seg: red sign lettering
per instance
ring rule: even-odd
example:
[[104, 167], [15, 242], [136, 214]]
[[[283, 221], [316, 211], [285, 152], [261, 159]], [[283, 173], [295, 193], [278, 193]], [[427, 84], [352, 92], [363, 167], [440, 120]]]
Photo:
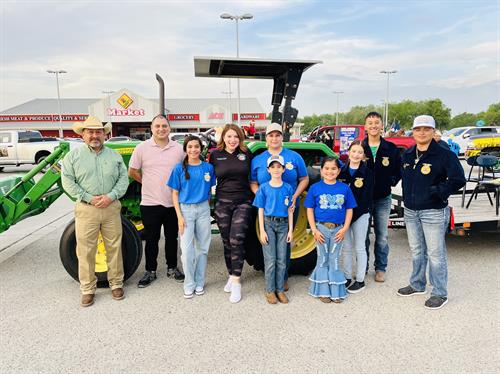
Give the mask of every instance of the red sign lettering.
[[143, 116], [146, 114], [145, 113], [144, 109], [126, 109], [108, 108], [106, 113], [110, 116]]
[[199, 114], [169, 114], [168, 117], [169, 120], [174, 121], [199, 121]]
[[[266, 114], [264, 113], [241, 113], [241, 120], [265, 120], [266, 118]], [[237, 113], [233, 113], [233, 120], [237, 120], [238, 119], [238, 115]]]
[[[0, 115], [0, 122], [55, 122], [59, 121], [59, 114], [14, 114], [12, 115]], [[68, 122], [83, 121], [89, 116], [86, 114], [62, 114], [62, 122]]]

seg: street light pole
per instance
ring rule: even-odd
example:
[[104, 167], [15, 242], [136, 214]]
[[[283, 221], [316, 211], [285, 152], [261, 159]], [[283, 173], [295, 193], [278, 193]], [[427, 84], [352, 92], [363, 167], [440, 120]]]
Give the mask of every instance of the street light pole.
[[228, 96], [229, 108], [230, 119], [230, 123], [232, 123], [232, 113], [231, 96], [232, 93], [231, 88], [229, 84], [229, 91], [222, 91], [221, 93], [226, 95]]
[[388, 71], [384, 70], [379, 72], [387, 75], [387, 83], [386, 92], [385, 111], [385, 116], [384, 127], [384, 131], [387, 131], [388, 127], [388, 122], [389, 102], [389, 78], [391, 74], [394, 74], [398, 72], [396, 70]]
[[[225, 19], [234, 20], [236, 24], [236, 57], [239, 58], [239, 27], [238, 22], [241, 20], [252, 19], [254, 15], [247, 13], [240, 15], [233, 15], [226, 13], [220, 15], [220, 19]], [[237, 108], [238, 116], [237, 120], [238, 126], [241, 126], [240, 119], [241, 121], [240, 102], [240, 81], [237, 77]]]
[[62, 70], [48, 70], [46, 71], [50, 74], [55, 74], [56, 78], [57, 90], [58, 101], [59, 121], [59, 137], [62, 138], [64, 137], [63, 133], [62, 124], [62, 119], [61, 102], [60, 98], [59, 81], [58, 77], [60, 73], [61, 74], [67, 73], [66, 71]]
[[[116, 91], [111, 90], [105, 91], [107, 90], [103, 90], [102, 93], [106, 95], [107, 95], [107, 105], [108, 107], [106, 111], [107, 115], [107, 121], [110, 122], [111, 122], [110, 113], [109, 115], [110, 99], [110, 95], [114, 93]], [[110, 137], [114, 136], [113, 135], [111, 132]]]
[[339, 96], [345, 92], [341, 91], [333, 91], [334, 95], [335, 93], [337, 97], [337, 103], [336, 120], [336, 124], [338, 127], [339, 123]]

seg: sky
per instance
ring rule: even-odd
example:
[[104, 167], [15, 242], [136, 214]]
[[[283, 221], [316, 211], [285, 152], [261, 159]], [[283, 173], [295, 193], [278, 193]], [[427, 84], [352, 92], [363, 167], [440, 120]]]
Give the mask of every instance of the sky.
[[[160, 74], [166, 82], [166, 98], [226, 97], [228, 79], [194, 77], [193, 56], [236, 56], [236, 27], [234, 21], [220, 19], [220, 14], [225, 12], [236, 15], [251, 13], [254, 19], [239, 21], [240, 57], [279, 59], [322, 60], [304, 73], [293, 106], [299, 109], [299, 116], [337, 112], [337, 97], [332, 91], [343, 91], [339, 96], [339, 110], [345, 112], [355, 105], [382, 104], [386, 97], [387, 78], [380, 70], [397, 70], [396, 74], [390, 76], [389, 102], [439, 98], [452, 110], [452, 114], [484, 111], [492, 103], [500, 102], [500, 1], [491, 0], [348, 1], [272, 1], [160, 1], [101, 0], [97, 1], [20, 1], [0, 0], [0, 112], [35, 98], [57, 98], [55, 76], [47, 73], [47, 69], [66, 70], [67, 74], [60, 75], [61, 98], [105, 98], [104, 92], [126, 88], [146, 98], [158, 98], [158, 87], [154, 73]], [[240, 97], [256, 97], [267, 112], [271, 111], [272, 80], [242, 80]], [[232, 91], [236, 97], [236, 84], [233, 80]]]

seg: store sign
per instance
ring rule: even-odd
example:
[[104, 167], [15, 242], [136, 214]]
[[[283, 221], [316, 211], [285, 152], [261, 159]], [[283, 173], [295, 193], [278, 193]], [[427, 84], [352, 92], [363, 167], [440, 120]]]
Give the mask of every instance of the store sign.
[[208, 119], [211, 120], [223, 120], [225, 116], [225, 113], [223, 112], [212, 112], [208, 114]]
[[125, 110], [126, 109], [134, 102], [132, 98], [125, 93], [123, 93], [117, 100], [118, 104], [122, 106]]
[[167, 118], [171, 121], [199, 121], [199, 114], [169, 114]]
[[143, 109], [126, 109], [108, 108], [106, 113], [110, 116], [144, 116], [145, 114], [145, 110]]
[[[264, 113], [241, 113], [240, 116], [241, 116], [241, 120], [265, 120], [266, 118], [266, 114]], [[238, 115], [237, 113], [233, 113], [233, 120], [237, 120], [238, 119]]]
[[[0, 115], [0, 122], [59, 122], [59, 114], [29, 114], [31, 115], [23, 114], [17, 115]], [[86, 114], [62, 114], [62, 121], [66, 122], [85, 121], [89, 115]]]

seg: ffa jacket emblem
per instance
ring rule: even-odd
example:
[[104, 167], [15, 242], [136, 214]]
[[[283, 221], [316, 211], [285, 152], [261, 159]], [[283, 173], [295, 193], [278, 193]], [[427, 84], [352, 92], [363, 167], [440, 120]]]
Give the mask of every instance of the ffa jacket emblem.
[[431, 171], [431, 164], [425, 163], [424, 163], [421, 169], [421, 173], [425, 175], [429, 174]]
[[389, 157], [383, 157], [382, 160], [382, 165], [386, 167], [389, 166], [390, 162], [389, 161]]
[[365, 178], [356, 178], [355, 183], [354, 181], [354, 186], [358, 188], [364, 187], [363, 186], [363, 179]]

